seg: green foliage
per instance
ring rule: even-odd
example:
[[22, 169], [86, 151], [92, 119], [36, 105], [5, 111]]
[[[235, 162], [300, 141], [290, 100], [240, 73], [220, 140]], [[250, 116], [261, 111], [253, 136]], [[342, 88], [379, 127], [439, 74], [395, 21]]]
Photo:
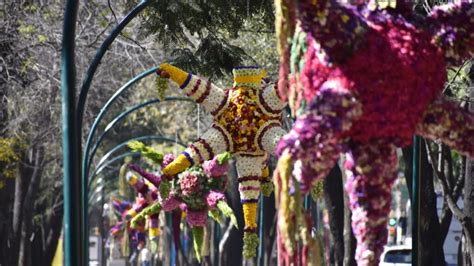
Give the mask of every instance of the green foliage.
[[[20, 151], [25, 148], [25, 144], [21, 143], [22, 142], [15, 138], [0, 138], [0, 173], [3, 178], [15, 178], [17, 171], [17, 163], [20, 159]], [[5, 180], [0, 179], [0, 189], [5, 186]]]
[[448, 81], [447, 86], [444, 93], [448, 96], [457, 98], [458, 99], [462, 99], [467, 97], [469, 93], [470, 80], [468, 75], [468, 71], [473, 63], [471, 62], [467, 62], [461, 66], [448, 69]]
[[[233, 67], [249, 62], [256, 63], [251, 56], [247, 55], [242, 47], [234, 45], [229, 40], [240, 38], [240, 33], [248, 30], [246, 20], [258, 21], [262, 31], [272, 31], [274, 23], [273, 6], [273, 1], [268, 0], [226, 1], [217, 0], [203, 1], [157, 1], [144, 11], [141, 17], [141, 36], [145, 37], [152, 35], [163, 45], [166, 52], [171, 52], [171, 61], [176, 65], [186, 70], [212, 77], [220, 77], [231, 71]], [[127, 4], [130, 8], [139, 2], [136, 0], [128, 0]]]
[[129, 141], [127, 145], [131, 150], [135, 152], [139, 152], [146, 158], [150, 160], [154, 163], [156, 164], [160, 164], [163, 160], [163, 154], [158, 152], [153, 148], [149, 146], [147, 146], [143, 143], [139, 141]]
[[36, 27], [34, 25], [30, 24], [25, 24], [25, 22], [21, 22], [20, 20], [20, 26], [18, 28], [19, 33], [25, 35], [25, 36], [29, 36], [33, 35], [36, 31]]
[[217, 207], [221, 212], [224, 216], [230, 219], [231, 223], [234, 227], [238, 229], [238, 225], [237, 220], [233, 211], [227, 203], [226, 201], [219, 201], [217, 205]]
[[161, 198], [166, 199], [168, 198], [172, 185], [170, 181], [166, 180], [162, 180], [162, 182], [160, 184], [159, 190], [160, 196]]

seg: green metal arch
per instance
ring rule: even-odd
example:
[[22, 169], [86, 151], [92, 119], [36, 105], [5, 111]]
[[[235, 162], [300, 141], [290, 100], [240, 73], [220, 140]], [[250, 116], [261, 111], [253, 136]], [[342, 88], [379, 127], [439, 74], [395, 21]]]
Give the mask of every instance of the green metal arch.
[[98, 163], [98, 165], [102, 164], [105, 161], [114, 153], [124, 147], [127, 146], [128, 142], [133, 141], [138, 141], [155, 140], [160, 141], [173, 142], [183, 147], [187, 147], [184, 143], [175, 140], [170, 137], [164, 136], [150, 135], [145, 136], [135, 137], [127, 140], [117, 145], [106, 153], [107, 154], [103, 155]]
[[153, 67], [141, 73], [130, 80], [124, 85], [115, 92], [104, 105], [101, 109], [99, 113], [93, 123], [87, 137], [86, 143], [84, 147], [84, 153], [82, 159], [82, 177], [85, 178], [88, 174], [88, 160], [90, 149], [91, 143], [94, 136], [101, 121], [106, 113], [115, 101], [125, 92], [129, 89], [136, 83], [156, 71], [157, 67]]
[[133, 19], [153, 1], [150, 0], [142, 0], [139, 4], [126, 15], [115, 27], [109, 35], [104, 41], [94, 57], [92, 62], [87, 70], [80, 92], [78, 104], [77, 122], [82, 123], [85, 106], [89, 90], [91, 86], [93, 78], [102, 59], [105, 54], [110, 46], [123, 29], [127, 26], [129, 22]]
[[96, 152], [99, 146], [106, 136], [114, 126], [125, 118], [132, 113], [140, 109], [152, 104], [159, 103], [175, 101], [180, 101], [193, 102], [193, 100], [188, 98], [182, 97], [168, 97], [163, 101], [157, 99], [153, 99], [136, 105], [130, 108], [116, 116], [105, 128], [103, 133], [99, 137], [98, 141], [97, 141], [92, 149], [88, 161], [86, 157], [83, 158], [84, 161], [87, 161], [87, 164], [85, 164], [85, 172], [86, 176], [91, 165]]
[[[119, 144], [113, 148], [102, 157], [101, 160], [92, 174], [89, 176], [88, 181], [88, 186], [92, 182], [96, 174], [98, 174], [101, 170], [98, 173], [97, 171], [105, 166], [109, 165], [110, 163], [109, 162], [118, 158], [118, 156], [113, 158], [109, 160], [102, 160], [102, 158], [106, 158], [108, 157], [113, 153], [121, 148], [125, 147], [129, 141], [136, 140], [148, 140], [152, 139], [173, 143], [179, 145], [183, 147], [186, 147], [186, 145], [180, 142], [177, 142], [173, 139], [165, 137], [159, 136], [155, 136], [151, 135], [149, 136], [145, 136], [134, 138], [132, 138]], [[135, 152], [128, 152], [130, 153], [125, 153], [128, 154], [135, 154]], [[136, 153], [139, 154], [141, 153]]]

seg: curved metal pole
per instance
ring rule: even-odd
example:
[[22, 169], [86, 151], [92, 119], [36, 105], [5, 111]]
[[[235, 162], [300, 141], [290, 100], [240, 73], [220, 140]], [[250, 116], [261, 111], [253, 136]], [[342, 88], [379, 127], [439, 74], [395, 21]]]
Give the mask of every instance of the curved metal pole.
[[82, 159], [82, 178], [87, 177], [89, 169], [88, 166], [88, 160], [92, 139], [94, 136], [98, 126], [105, 114], [116, 100], [133, 85], [142, 79], [156, 71], [157, 67], [153, 67], [141, 73], [130, 80], [112, 95], [106, 103], [102, 108], [94, 121], [87, 138]]
[[75, 62], [74, 58], [75, 54], [75, 34], [78, 5], [78, 1], [68, 0], [65, 9], [63, 31], [62, 48], [61, 71], [62, 108], [63, 148], [63, 168], [64, 174], [63, 178], [64, 182], [63, 186], [64, 200], [64, 265], [68, 266], [85, 265], [86, 256], [83, 256], [85, 251], [81, 246], [84, 242], [82, 238], [84, 236], [81, 232], [81, 213], [80, 168], [80, 137], [78, 137], [79, 125], [76, 119], [76, 111]]
[[[95, 144], [90, 155], [90, 157], [86, 166], [87, 171], [92, 164], [93, 159], [97, 150], [99, 146], [106, 136], [115, 125], [119, 122], [125, 118], [130, 114], [142, 108], [152, 104], [162, 102], [158, 99], [153, 99], [142, 103], [138, 104], [132, 107], [121, 113], [112, 120], [105, 128], [104, 132], [100, 135], [98, 140]], [[177, 101], [183, 101], [194, 102], [192, 99], [183, 97], [166, 97], [164, 102]], [[84, 158], [85, 161], [88, 158]], [[85, 172], [88, 173], [88, 171]]]
[[115, 157], [105, 162], [94, 170], [94, 171], [91, 175], [89, 185], [91, 181], [92, 182], [96, 175], [97, 175], [105, 169], [105, 167], [126, 157], [130, 156], [134, 157], [139, 156], [142, 154], [139, 152], [128, 152], [123, 154], [122, 154]]
[[[112, 153], [113, 153], [119, 149], [127, 145], [128, 142], [134, 140], [146, 140], [153, 139], [160, 140], [164, 142], [168, 142], [179, 145], [185, 147], [187, 146], [181, 142], [177, 142], [173, 139], [164, 137], [156, 136], [150, 135], [152, 136], [144, 136], [130, 139], [116, 146], [105, 155], [102, 157], [96, 168], [97, 169], [101, 167], [106, 163], [109, 161], [104, 159], [108, 158]], [[90, 175], [92, 176], [89, 176], [89, 186], [93, 180], [94, 175]]]
[[[87, 97], [89, 89], [98, 66], [109, 47], [127, 24], [152, 2], [152, 0], [142, 0], [132, 11], [128, 13], [116, 27], [112, 31], [103, 43], [97, 52], [91, 64], [88, 69], [80, 91], [79, 100], [76, 114], [74, 114], [75, 120], [78, 125], [76, 130], [77, 137], [75, 141], [79, 144], [79, 148], [76, 156], [80, 156], [81, 149], [80, 144], [82, 141], [82, 121]], [[87, 199], [84, 199], [87, 193], [87, 187], [82, 187], [82, 202], [84, 203], [82, 207], [82, 226], [84, 238], [82, 242], [82, 246], [84, 250], [84, 259], [88, 264], [88, 250], [89, 246], [88, 235], [88, 222], [86, 218], [87, 214]], [[78, 167], [75, 172], [82, 173], [82, 179], [85, 179], [86, 176], [83, 171]], [[76, 20], [76, 16], [66, 16], [66, 19]], [[78, 1], [69, 0], [67, 1], [75, 4], [77, 10]], [[82, 182], [82, 185], [87, 184], [87, 182]], [[76, 190], [81, 187], [75, 187]]]
[[88, 69], [80, 91], [78, 106], [77, 121], [82, 125], [82, 121], [86, 103], [88, 92], [95, 74], [100, 63], [103, 57], [107, 51], [109, 47], [113, 42], [116, 38], [132, 19], [133, 19], [145, 8], [153, 1], [150, 0], [142, 0], [135, 8], [126, 15], [112, 31], [102, 44], [95, 56], [91, 64]]
[[184, 143], [177, 141], [172, 138], [164, 136], [152, 135], [148, 135], [146, 136], [142, 136], [129, 139], [117, 145], [109, 151], [103, 156], [102, 157], [98, 163], [99, 165], [103, 163], [105, 161], [114, 153], [118, 150], [124, 147], [131, 141], [137, 141], [154, 140], [168, 142], [173, 142], [184, 147], [187, 147]]

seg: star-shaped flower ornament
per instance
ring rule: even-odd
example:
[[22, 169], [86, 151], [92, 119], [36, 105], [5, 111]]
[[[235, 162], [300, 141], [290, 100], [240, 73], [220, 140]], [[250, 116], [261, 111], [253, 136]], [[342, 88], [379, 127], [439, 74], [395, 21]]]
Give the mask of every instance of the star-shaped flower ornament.
[[358, 265], [377, 265], [386, 241], [386, 229], [391, 200], [391, 190], [397, 175], [397, 148], [411, 143], [414, 134], [431, 139], [440, 140], [465, 155], [474, 158], [474, 115], [462, 109], [455, 103], [441, 96], [447, 77], [447, 67], [458, 65], [474, 55], [474, 4], [463, 1], [435, 8], [425, 18], [413, 13], [411, 1], [397, 1], [381, 8], [363, 1], [354, 1], [357, 5], [346, 4], [335, 0], [276, 0], [277, 31], [281, 56], [280, 77], [280, 95], [289, 99], [289, 104], [297, 118], [292, 129], [278, 145], [277, 152], [280, 158], [275, 176], [276, 184], [282, 184], [276, 189], [279, 208], [279, 230], [284, 244], [281, 249], [291, 258], [295, 249], [295, 223], [304, 224], [304, 219], [299, 219], [298, 197], [306, 192], [319, 180], [325, 177], [338, 159], [341, 153], [345, 153], [344, 166], [347, 178], [345, 188], [349, 195], [352, 214], [352, 228], [357, 240], [356, 258]]
[[194, 165], [201, 164], [205, 161], [212, 159], [215, 155], [225, 152], [230, 152], [235, 160], [237, 170], [240, 196], [244, 214], [244, 249], [243, 253], [245, 257], [255, 257], [258, 243], [257, 228], [257, 204], [261, 189], [269, 195], [272, 185], [268, 171], [267, 162], [269, 155], [273, 154], [279, 139], [287, 133], [282, 127], [282, 110], [286, 104], [279, 96], [275, 85], [271, 85], [263, 81], [267, 71], [255, 66], [237, 67], [233, 69], [234, 80], [233, 87], [226, 89], [221, 89], [212, 83], [169, 64], [161, 64], [157, 73], [169, 78], [179, 85], [183, 92], [193, 99], [212, 115], [214, 121], [210, 128], [163, 170], [164, 175], [173, 176]]

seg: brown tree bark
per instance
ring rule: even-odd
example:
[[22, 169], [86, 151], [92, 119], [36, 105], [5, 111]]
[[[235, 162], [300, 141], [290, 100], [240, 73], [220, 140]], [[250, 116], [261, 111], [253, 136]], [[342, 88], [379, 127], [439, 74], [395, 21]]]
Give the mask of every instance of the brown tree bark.
[[331, 235], [334, 242], [331, 253], [334, 260], [332, 263], [337, 266], [343, 265], [344, 257], [344, 194], [342, 178], [342, 173], [338, 165], [336, 165], [327, 176], [324, 182], [324, 199], [328, 210]]
[[44, 149], [41, 147], [33, 149], [34, 157], [31, 166], [33, 169], [32, 174], [24, 197], [23, 202], [21, 209], [22, 215], [21, 228], [18, 261], [18, 266], [28, 266], [33, 265], [31, 254], [31, 241], [32, 233], [33, 217], [35, 209], [34, 202], [39, 190], [39, 186], [41, 178], [44, 165], [43, 166], [44, 158]]
[[[464, 206], [463, 213], [465, 217], [465, 222], [467, 226], [463, 231], [463, 236], [465, 240], [463, 243], [462, 250], [463, 255], [464, 265], [474, 265], [474, 179], [474, 160], [468, 160], [466, 167], [466, 173], [464, 187]], [[470, 67], [467, 74], [470, 80], [471, 89], [470, 93], [470, 97], [471, 101], [474, 100], [474, 62]], [[474, 103], [471, 102], [469, 105], [469, 110], [474, 113]]]
[[343, 265], [348, 266], [356, 266], [355, 255], [356, 245], [357, 245], [355, 237], [352, 230], [351, 219], [351, 215], [352, 217], [351, 211], [349, 207], [349, 200], [348, 195], [344, 192], [344, 260]]
[[[428, 161], [424, 140], [420, 152], [421, 163], [420, 164], [421, 172], [420, 177], [420, 194], [419, 196], [421, 205], [419, 209], [419, 233], [420, 249], [418, 252], [418, 259], [419, 265], [445, 265], [443, 246], [443, 242], [441, 238], [439, 221], [437, 213], [436, 200], [436, 196], [434, 190], [432, 165]], [[405, 164], [405, 168], [404, 172], [411, 198], [412, 192], [413, 154], [413, 147], [410, 146], [403, 149], [403, 159]]]

